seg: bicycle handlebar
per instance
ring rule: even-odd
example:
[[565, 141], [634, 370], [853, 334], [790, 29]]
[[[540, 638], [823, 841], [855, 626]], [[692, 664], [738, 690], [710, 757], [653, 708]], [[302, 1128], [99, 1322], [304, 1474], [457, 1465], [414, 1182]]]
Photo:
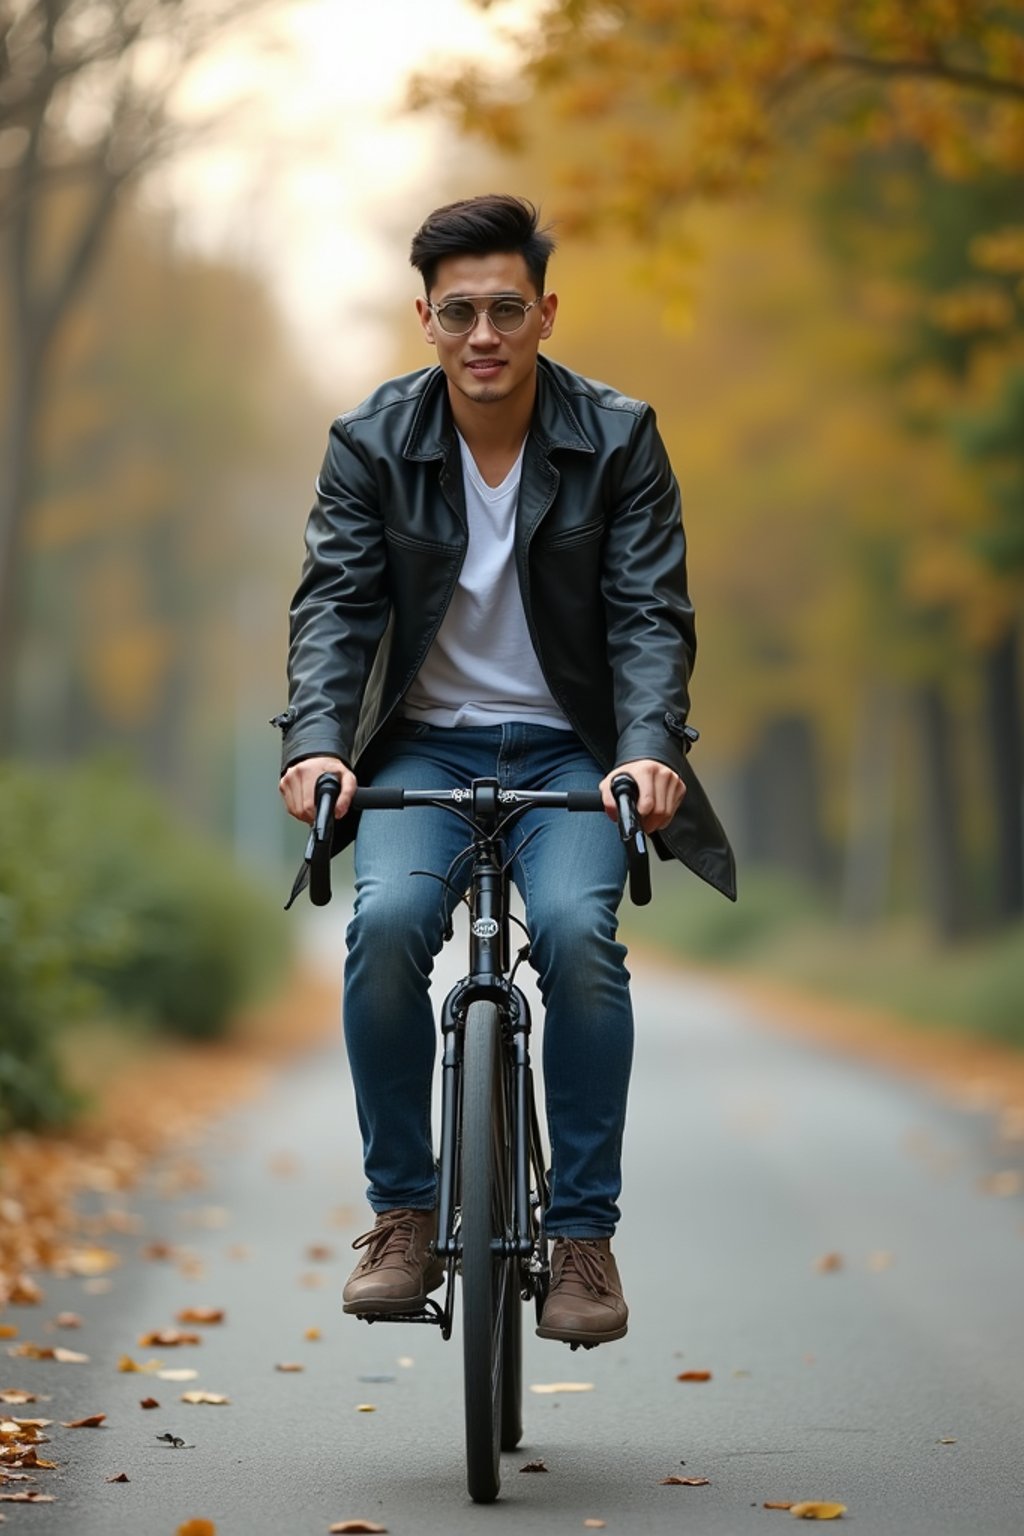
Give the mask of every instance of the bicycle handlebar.
[[[284, 909], [288, 910], [308, 883], [311, 904], [325, 907], [331, 900], [330, 862], [333, 850], [334, 812], [341, 785], [338, 775], [326, 772], [319, 777], [315, 786], [316, 810], [301, 866]], [[635, 812], [638, 787], [629, 774], [619, 774], [610, 786], [616, 799], [620, 835], [627, 854], [630, 896], [634, 905], [646, 905], [652, 897], [647, 842]], [[389, 786], [358, 787], [352, 802], [351, 810], [399, 810], [419, 805], [457, 806], [467, 797], [468, 791], [407, 790]], [[511, 806], [564, 809], [571, 812], [601, 812], [605, 809], [599, 790], [575, 790], [571, 791], [500, 791], [501, 800]]]

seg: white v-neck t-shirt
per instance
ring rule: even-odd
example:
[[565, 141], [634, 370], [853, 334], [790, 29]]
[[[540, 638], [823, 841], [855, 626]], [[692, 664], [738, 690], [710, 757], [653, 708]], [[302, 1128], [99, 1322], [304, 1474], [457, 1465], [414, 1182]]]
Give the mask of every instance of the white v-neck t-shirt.
[[525, 443], [508, 475], [498, 487], [487, 486], [464, 439], [459, 434], [469, 538], [466, 556], [452, 600], [424, 663], [403, 701], [402, 713], [412, 719], [440, 726], [480, 726], [518, 720], [561, 729], [572, 729], [547, 687], [529, 633], [515, 565], [514, 547], [516, 511]]

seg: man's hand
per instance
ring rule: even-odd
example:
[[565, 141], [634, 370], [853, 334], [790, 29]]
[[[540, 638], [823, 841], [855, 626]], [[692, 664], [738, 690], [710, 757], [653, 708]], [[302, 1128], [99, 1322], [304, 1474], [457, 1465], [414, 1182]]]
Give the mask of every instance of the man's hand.
[[637, 810], [644, 832], [649, 834], [662, 829], [672, 820], [685, 794], [685, 785], [676, 773], [666, 765], [654, 760], [639, 760], [619, 765], [601, 781], [599, 786], [607, 815], [613, 820], [617, 820], [617, 812], [610, 785], [615, 776], [620, 773], [627, 773], [636, 781], [639, 791]]
[[301, 760], [288, 768], [280, 780], [279, 787], [289, 813], [297, 819], [312, 824], [315, 814], [315, 784], [323, 773], [333, 773], [341, 780], [341, 788], [336, 805], [335, 816], [340, 819], [347, 813], [357, 786], [356, 776], [336, 757], [319, 756]]

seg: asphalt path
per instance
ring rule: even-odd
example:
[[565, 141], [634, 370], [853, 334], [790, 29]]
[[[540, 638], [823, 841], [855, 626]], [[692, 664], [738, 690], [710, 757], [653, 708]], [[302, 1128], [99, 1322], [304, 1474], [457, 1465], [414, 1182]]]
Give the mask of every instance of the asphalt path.
[[[1024, 1161], [1022, 1143], [998, 1144], [991, 1115], [958, 1107], [927, 1089], [780, 1035], [758, 1021], [749, 1000], [681, 971], [635, 964], [637, 1050], [625, 1163], [624, 1218], [616, 1246], [632, 1315], [626, 1340], [578, 1353], [526, 1333], [527, 1387], [574, 1383], [584, 1390], [526, 1393], [524, 1445], [504, 1460], [502, 1499], [486, 1509], [470, 1504], [464, 1486], [459, 1339], [422, 1326], [369, 1325], [341, 1316], [338, 1294], [353, 1261], [348, 1244], [367, 1225], [350, 1088], [339, 1043], [289, 1067], [261, 1098], [214, 1123], [196, 1148], [171, 1154], [130, 1201], [142, 1230], [112, 1239], [125, 1258], [104, 1292], [75, 1279], [48, 1282], [42, 1318], [19, 1313], [23, 1336], [36, 1336], [63, 1307], [83, 1314], [82, 1329], [48, 1338], [89, 1354], [88, 1364], [6, 1359], [0, 1384], [39, 1391], [48, 1400], [7, 1412], [57, 1420], [43, 1452], [60, 1465], [38, 1481], [58, 1502], [30, 1507], [5, 1504], [6, 1530], [66, 1536], [170, 1536], [191, 1516], [214, 1521], [218, 1536], [322, 1536], [336, 1520], [373, 1519], [395, 1536], [469, 1532], [570, 1533], [602, 1520], [607, 1531], [732, 1536], [789, 1529], [790, 1515], [765, 1501], [836, 1500], [861, 1536], [1016, 1536], [1024, 1529], [1024, 1203], [1007, 1176]], [[173, 1325], [180, 1308], [223, 1307], [224, 1323], [202, 1328], [200, 1347], [140, 1348], [140, 1334]], [[123, 1355], [199, 1371], [185, 1384], [117, 1371]], [[336, 964], [344, 916], [333, 912], [316, 945]], [[196, 1388], [231, 1398], [225, 1406], [183, 1404], [179, 1393]], [[103, 1429], [61, 1429], [58, 1421], [106, 1412]], [[174, 1247], [173, 1262], [141, 1258], [140, 1248], [158, 1239]], [[662, 1484], [671, 1475], [708, 1479], [701, 1487]], [[679, 1381], [686, 1371], [711, 1372], [708, 1381]], [[457, 948], [440, 984], [458, 969]]]

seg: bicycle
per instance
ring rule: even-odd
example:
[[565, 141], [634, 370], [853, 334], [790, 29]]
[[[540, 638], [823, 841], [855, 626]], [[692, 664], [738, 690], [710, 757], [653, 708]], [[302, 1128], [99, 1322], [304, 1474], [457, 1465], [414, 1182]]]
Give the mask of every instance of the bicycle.
[[[380, 786], [357, 789], [353, 810], [398, 810], [426, 805], [447, 810], [467, 823], [472, 840], [456, 861], [472, 859], [465, 895], [452, 884], [453, 864], [444, 876], [432, 871], [411, 871], [441, 880], [446, 942], [453, 936], [451, 896], [470, 907], [469, 972], [446, 996], [440, 1013], [443, 1041], [436, 1253], [446, 1264], [442, 1303], [429, 1296], [421, 1312], [357, 1314], [368, 1320], [439, 1325], [445, 1341], [453, 1333], [455, 1277], [461, 1277], [467, 1486], [474, 1502], [491, 1503], [500, 1491], [500, 1452], [516, 1449], [522, 1434], [522, 1302], [534, 1301], [539, 1320], [548, 1290], [549, 1266], [543, 1215], [549, 1200], [549, 1176], [534, 1091], [529, 1045], [531, 1022], [527, 1001], [515, 983], [516, 970], [529, 954], [529, 933], [509, 909], [511, 858], [502, 834], [522, 813], [539, 807], [577, 812], [604, 812], [599, 791], [503, 791], [496, 779], [481, 778], [463, 790], [419, 791]], [[311, 903], [321, 907], [331, 900], [330, 864], [339, 778], [327, 773], [317, 780], [315, 817], [288, 907], [308, 883]], [[611, 783], [627, 857], [631, 900], [641, 906], [650, 900], [649, 856], [635, 808], [637, 785], [624, 773]], [[523, 928], [527, 942], [512, 960], [511, 923]]]

